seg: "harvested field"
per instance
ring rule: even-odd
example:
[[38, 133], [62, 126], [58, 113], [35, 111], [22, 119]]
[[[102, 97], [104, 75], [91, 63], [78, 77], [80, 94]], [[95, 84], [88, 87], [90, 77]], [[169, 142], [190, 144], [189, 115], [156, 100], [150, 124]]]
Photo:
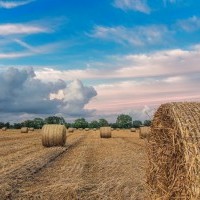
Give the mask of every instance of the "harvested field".
[[78, 130], [73, 133], [67, 133], [67, 144], [63, 147], [44, 148], [41, 143], [41, 133], [37, 130], [28, 134], [23, 134], [18, 131], [13, 131], [9, 130], [6, 132], [0, 131], [0, 195], [2, 200], [7, 199], [66, 199], [71, 200], [75, 199], [88, 200], [104, 199], [113, 200], [147, 200], [145, 180], [146, 175], [145, 173], [147, 161], [145, 151], [145, 141], [140, 139], [138, 133], [132, 133], [128, 130], [113, 131], [112, 136], [109, 140], [101, 139], [99, 131], [90, 131], [90, 133]]

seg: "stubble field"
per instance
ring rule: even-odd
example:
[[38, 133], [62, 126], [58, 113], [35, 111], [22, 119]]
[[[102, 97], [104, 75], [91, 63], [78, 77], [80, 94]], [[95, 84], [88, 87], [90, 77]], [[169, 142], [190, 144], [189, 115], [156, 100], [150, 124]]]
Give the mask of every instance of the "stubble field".
[[86, 200], [144, 200], [148, 199], [147, 191], [145, 183], [147, 159], [145, 149], [145, 141], [140, 139], [137, 132], [135, 133], [128, 130], [113, 131], [111, 139], [102, 139], [99, 135], [99, 131], [77, 131], [67, 134], [67, 142], [65, 147], [44, 148], [41, 144], [41, 132], [37, 130], [31, 133], [20, 133], [20, 130], [9, 130], [5, 132], [0, 132], [0, 200], [9, 199], [37, 199], [54, 200], [58, 199], [65, 200], [71, 200], [75, 199]]

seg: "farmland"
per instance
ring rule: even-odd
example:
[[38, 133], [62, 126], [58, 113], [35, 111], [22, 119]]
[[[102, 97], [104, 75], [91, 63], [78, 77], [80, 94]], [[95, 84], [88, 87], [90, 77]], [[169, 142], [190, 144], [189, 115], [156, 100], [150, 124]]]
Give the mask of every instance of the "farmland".
[[41, 144], [41, 131], [37, 130], [36, 131], [22, 134], [19, 130], [9, 130], [5, 132], [0, 132], [0, 191], [1, 199], [82, 199], [80, 200], [111, 199], [116, 200], [121, 199], [130, 200], [128, 199], [140, 200], [147, 199], [147, 189], [145, 184], [146, 180], [146, 167], [147, 161], [145, 147], [145, 140], [139, 139], [138, 132], [130, 132], [130, 130], [116, 130], [112, 132], [112, 138], [106, 139], [100, 138], [99, 131], [91, 131], [77, 130], [73, 133], [67, 133], [67, 144], [63, 147], [44, 148]]

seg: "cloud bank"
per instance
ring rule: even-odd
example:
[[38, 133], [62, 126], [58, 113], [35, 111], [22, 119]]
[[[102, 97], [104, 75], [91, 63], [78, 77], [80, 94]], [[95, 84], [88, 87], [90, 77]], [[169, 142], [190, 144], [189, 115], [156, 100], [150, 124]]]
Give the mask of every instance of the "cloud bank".
[[21, 6], [28, 4], [34, 1], [35, 0], [20, 1], [9, 1], [1, 0], [0, 3], [0, 8], [9, 9], [11, 9]]
[[[84, 86], [81, 81], [77, 80], [73, 81], [67, 85], [63, 80], [59, 80], [52, 82], [44, 82], [38, 79], [35, 74], [34, 70], [32, 68], [22, 69], [13, 68], [9, 68], [6, 70], [0, 72], [0, 78], [1, 82], [0, 89], [0, 113], [12, 113], [17, 115], [21, 113], [34, 114], [43, 114], [41, 115], [50, 114], [57, 114], [59, 113], [65, 116], [83, 116], [90, 115], [94, 110], [86, 110], [84, 107], [93, 97], [97, 95], [96, 91], [91, 87]], [[63, 97], [61, 98], [55, 98], [61, 90]], [[54, 95], [54, 98], [51, 98], [51, 95]]]

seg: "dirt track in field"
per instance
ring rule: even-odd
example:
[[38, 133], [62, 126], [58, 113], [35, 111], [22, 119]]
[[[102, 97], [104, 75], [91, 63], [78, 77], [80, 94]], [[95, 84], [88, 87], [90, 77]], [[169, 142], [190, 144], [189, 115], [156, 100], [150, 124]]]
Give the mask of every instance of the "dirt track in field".
[[111, 139], [101, 139], [99, 136], [99, 131], [77, 131], [68, 135], [66, 147], [48, 148], [41, 147], [41, 133], [36, 131], [32, 133], [24, 134], [9, 131], [0, 133], [0, 199], [41, 199], [48, 200], [63, 199], [71, 200], [75, 199], [86, 200], [94, 200], [98, 199], [107, 200], [144, 200], [148, 199], [146, 194], [145, 179], [146, 158], [145, 151], [145, 142], [139, 139], [137, 133], [132, 133], [129, 131], [114, 131]]

